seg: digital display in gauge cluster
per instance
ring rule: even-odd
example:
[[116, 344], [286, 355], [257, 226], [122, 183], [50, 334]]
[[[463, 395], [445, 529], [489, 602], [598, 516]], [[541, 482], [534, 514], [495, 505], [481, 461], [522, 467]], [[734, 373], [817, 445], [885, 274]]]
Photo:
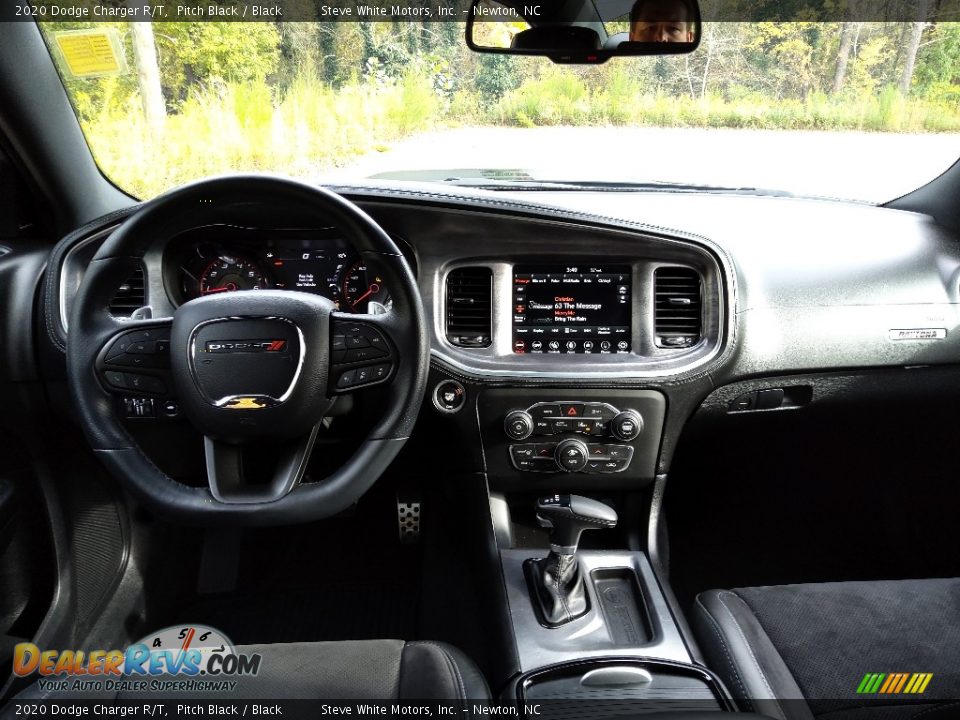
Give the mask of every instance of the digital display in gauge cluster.
[[392, 304], [389, 292], [379, 272], [359, 257], [354, 250], [339, 239], [270, 239], [264, 241], [226, 239], [217, 241], [203, 240], [192, 244], [180, 265], [181, 289], [184, 301], [202, 296], [224, 292], [276, 289], [306, 292], [322, 295], [332, 300], [340, 311], [377, 314], [386, 312]]
[[531, 266], [515, 265], [513, 279], [513, 352], [519, 354], [608, 354], [629, 353], [631, 348], [631, 268], [624, 265], [600, 265], [593, 263], [572, 263], [567, 265]]

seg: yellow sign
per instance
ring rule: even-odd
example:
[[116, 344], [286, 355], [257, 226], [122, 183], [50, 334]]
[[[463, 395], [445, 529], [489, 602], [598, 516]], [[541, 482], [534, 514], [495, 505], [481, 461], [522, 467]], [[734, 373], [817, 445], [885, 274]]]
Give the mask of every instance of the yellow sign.
[[99, 29], [57, 32], [54, 36], [56, 44], [66, 69], [72, 77], [83, 78], [126, 73], [127, 68], [115, 27]]

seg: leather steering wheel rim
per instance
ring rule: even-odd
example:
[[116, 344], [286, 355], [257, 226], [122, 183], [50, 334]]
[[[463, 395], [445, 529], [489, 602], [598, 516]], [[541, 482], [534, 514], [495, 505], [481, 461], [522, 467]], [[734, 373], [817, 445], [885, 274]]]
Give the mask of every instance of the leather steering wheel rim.
[[[394, 459], [412, 431], [425, 391], [429, 360], [429, 344], [418, 286], [409, 265], [389, 235], [355, 204], [328, 190], [289, 179], [257, 175], [239, 175], [204, 180], [178, 188], [146, 203], [106, 239], [93, 258], [73, 301], [67, 343], [67, 367], [71, 396], [82, 427], [94, 453], [136, 498], [166, 519], [204, 524], [269, 525], [303, 522], [333, 516], [351, 505], [375, 482]], [[160, 321], [120, 322], [108, 313], [116, 288], [126, 280], [149, 248], [195, 226], [228, 221], [240, 211], [247, 213], [260, 207], [275, 218], [296, 214], [339, 229], [363, 259], [374, 261], [390, 287], [393, 307], [377, 320], [395, 345], [395, 373], [386, 390], [387, 402], [383, 416], [344, 465], [320, 482], [300, 484], [284, 496], [268, 502], [220, 503], [208, 487], [190, 487], [170, 478], [145, 455], [114, 413], [114, 397], [101, 385], [95, 365], [105, 346], [123, 330], [154, 327]]]

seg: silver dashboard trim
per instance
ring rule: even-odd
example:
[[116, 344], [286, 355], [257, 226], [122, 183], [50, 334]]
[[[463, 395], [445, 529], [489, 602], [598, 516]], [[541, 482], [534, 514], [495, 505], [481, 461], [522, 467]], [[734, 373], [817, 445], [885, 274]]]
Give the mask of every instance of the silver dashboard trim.
[[[722, 269], [713, 257], [700, 249], [689, 246], [690, 254], [696, 253], [710, 262], [687, 260], [666, 261], [643, 259], [621, 260], [632, 267], [632, 285], [634, 289], [630, 354], [603, 354], [517, 355], [512, 352], [512, 326], [513, 266], [526, 262], [560, 261], [570, 253], [524, 253], [512, 261], [458, 259], [444, 264], [434, 275], [432, 324], [434, 336], [430, 354], [445, 364], [469, 375], [527, 378], [588, 379], [632, 378], [661, 378], [690, 373], [710, 363], [721, 353], [725, 342], [726, 304]], [[660, 266], [677, 266], [692, 267], [700, 273], [704, 282], [704, 337], [696, 346], [676, 350], [657, 348], [653, 340], [653, 271]], [[449, 273], [459, 267], [490, 267], [493, 277], [491, 320], [493, 341], [488, 348], [459, 348], [446, 340], [446, 284]], [[601, 261], [616, 259], [617, 251], [606, 251], [595, 255]], [[643, 238], [653, 245], [663, 240]]]
[[91, 244], [104, 239], [115, 231], [121, 225], [119, 223], [103, 229], [75, 244], [66, 254], [61, 265], [58, 283], [58, 301], [60, 322], [65, 335], [68, 329], [68, 322], [67, 293], [66, 286], [69, 272], [76, 254]]

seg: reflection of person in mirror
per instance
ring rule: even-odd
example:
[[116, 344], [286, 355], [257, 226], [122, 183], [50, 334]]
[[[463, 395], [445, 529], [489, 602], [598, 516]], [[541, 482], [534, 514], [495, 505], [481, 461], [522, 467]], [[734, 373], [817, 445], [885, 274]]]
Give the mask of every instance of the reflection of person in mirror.
[[629, 42], [682, 42], [689, 43], [694, 41], [695, 16], [689, 0], [637, 0], [631, 9]]

